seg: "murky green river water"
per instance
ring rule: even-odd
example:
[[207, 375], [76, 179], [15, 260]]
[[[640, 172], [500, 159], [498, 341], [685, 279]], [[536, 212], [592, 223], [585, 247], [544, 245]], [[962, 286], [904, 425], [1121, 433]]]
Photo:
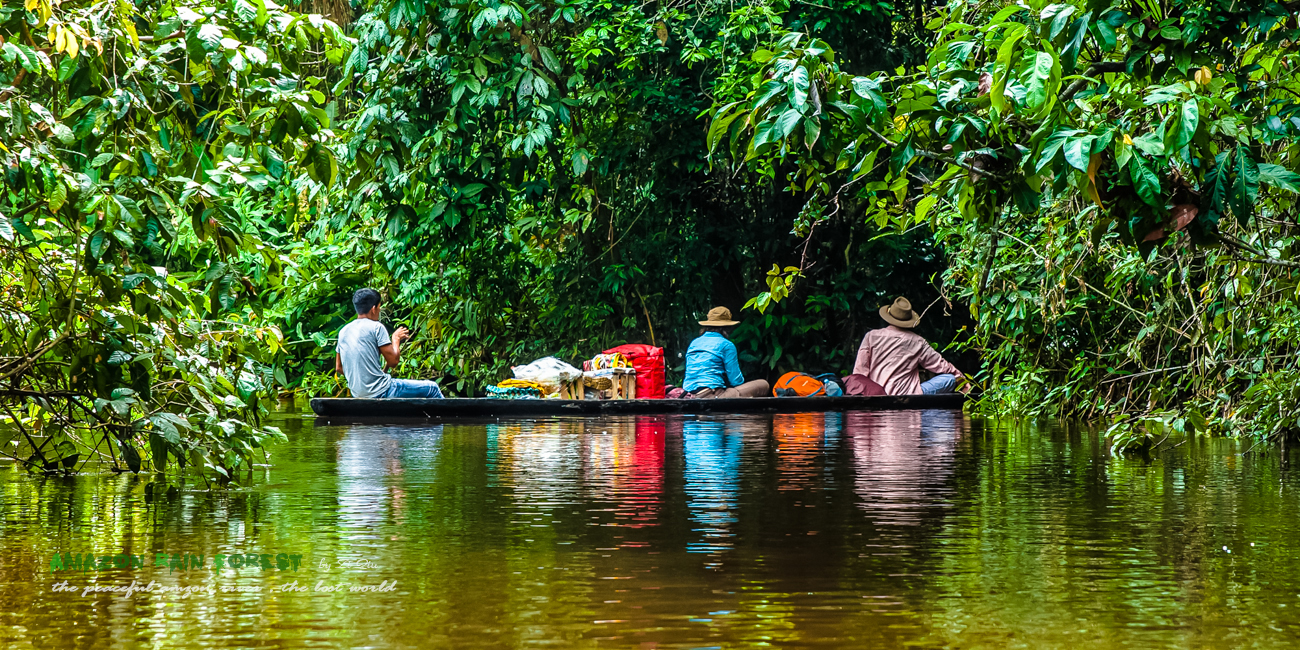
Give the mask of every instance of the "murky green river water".
[[[0, 464], [0, 648], [174, 647], [617, 647], [650, 648], [848, 647], [1059, 648], [1170, 647], [1191, 648], [1294, 647], [1300, 637], [1300, 486], [1276, 451], [1246, 455], [1234, 441], [1193, 440], [1145, 459], [1112, 458], [1093, 434], [991, 422], [947, 412], [917, 412], [453, 422], [408, 426], [327, 426], [299, 414], [281, 414], [290, 442], [275, 449], [270, 467], [258, 468], [249, 487], [209, 492], [201, 482], [150, 498], [143, 475], [43, 478]], [[109, 555], [111, 569], [50, 571], [54, 553]], [[203, 554], [202, 567], [155, 566], [161, 562]], [[133, 582], [144, 591], [88, 592], [87, 587], [130, 588]]]

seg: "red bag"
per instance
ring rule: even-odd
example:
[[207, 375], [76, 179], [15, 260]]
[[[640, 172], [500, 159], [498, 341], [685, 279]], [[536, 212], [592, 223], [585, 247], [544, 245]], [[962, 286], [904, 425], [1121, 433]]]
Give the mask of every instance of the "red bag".
[[620, 353], [630, 361], [636, 372], [637, 399], [665, 399], [665, 366], [663, 348], [640, 344], [627, 344], [603, 351], [604, 354]]

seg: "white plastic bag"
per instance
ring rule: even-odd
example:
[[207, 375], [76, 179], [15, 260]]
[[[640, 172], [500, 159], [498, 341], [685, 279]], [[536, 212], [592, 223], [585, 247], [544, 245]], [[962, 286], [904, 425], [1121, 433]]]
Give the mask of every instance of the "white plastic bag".
[[554, 357], [546, 357], [525, 365], [511, 367], [516, 379], [533, 381], [543, 386], [546, 393], [553, 393], [559, 391], [564, 384], [570, 383], [583, 377], [583, 371]]

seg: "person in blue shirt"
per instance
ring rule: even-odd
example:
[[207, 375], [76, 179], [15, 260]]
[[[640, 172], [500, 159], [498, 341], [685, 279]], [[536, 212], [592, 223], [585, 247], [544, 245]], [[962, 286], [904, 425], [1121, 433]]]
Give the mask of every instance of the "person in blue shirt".
[[696, 398], [737, 398], [770, 396], [770, 384], [762, 379], [746, 382], [740, 370], [736, 346], [728, 338], [728, 334], [739, 322], [732, 319], [730, 311], [724, 307], [715, 307], [708, 312], [707, 320], [699, 321], [702, 328], [701, 335], [692, 342], [687, 350], [685, 376], [682, 388]]

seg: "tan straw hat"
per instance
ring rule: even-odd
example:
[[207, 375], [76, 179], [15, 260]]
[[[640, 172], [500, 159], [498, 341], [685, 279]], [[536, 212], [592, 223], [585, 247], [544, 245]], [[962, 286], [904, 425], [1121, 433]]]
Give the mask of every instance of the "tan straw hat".
[[740, 321], [732, 320], [731, 312], [726, 307], [715, 307], [708, 312], [707, 316], [707, 320], [699, 321], [699, 324], [703, 326], [722, 327], [728, 327], [737, 325]]
[[880, 315], [886, 322], [902, 328], [913, 328], [919, 323], [920, 315], [913, 312], [910, 302], [906, 298], [898, 297], [891, 306], [882, 306], [879, 310]]

